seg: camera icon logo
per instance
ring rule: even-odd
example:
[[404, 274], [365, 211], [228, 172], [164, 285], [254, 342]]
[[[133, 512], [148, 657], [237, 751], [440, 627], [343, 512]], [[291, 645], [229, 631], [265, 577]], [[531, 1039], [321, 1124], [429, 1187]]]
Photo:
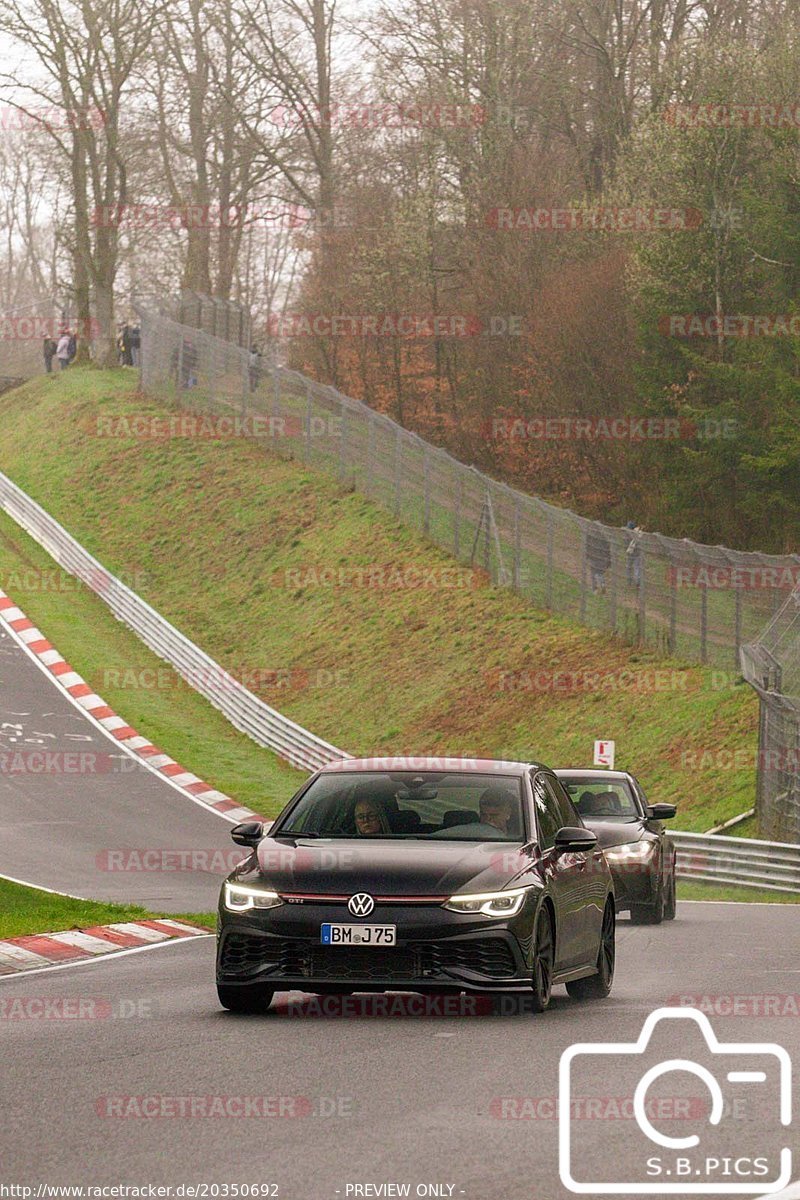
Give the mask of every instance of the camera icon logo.
[[[779, 1129], [791, 1125], [791, 1058], [782, 1046], [772, 1043], [720, 1043], [707, 1016], [695, 1008], [661, 1008], [648, 1015], [636, 1043], [578, 1043], [567, 1048], [561, 1056], [559, 1071], [559, 1170], [562, 1184], [572, 1193], [598, 1195], [767, 1195], [787, 1187], [792, 1175], [792, 1149], [772, 1142], [785, 1140]], [[609, 1124], [601, 1162], [580, 1163], [580, 1154], [593, 1140], [580, 1138], [576, 1113], [600, 1115], [603, 1105], [581, 1095], [585, 1081], [591, 1094], [603, 1091], [606, 1111], [609, 1106], [608, 1088], [613, 1085], [615, 1112], [633, 1119]], [[652, 1055], [665, 1046], [670, 1050], [676, 1041], [682, 1051], [692, 1046], [700, 1060], [670, 1056], [653, 1063]], [[771, 1108], [775, 1113], [774, 1138], [764, 1134], [762, 1121], [736, 1119], [751, 1113], [763, 1114]], [[630, 1178], [605, 1179], [606, 1169]]]

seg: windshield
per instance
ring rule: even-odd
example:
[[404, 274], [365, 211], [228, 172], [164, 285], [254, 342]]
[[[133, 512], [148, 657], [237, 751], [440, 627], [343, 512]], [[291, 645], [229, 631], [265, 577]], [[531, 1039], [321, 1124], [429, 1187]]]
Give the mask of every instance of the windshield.
[[339, 772], [318, 777], [270, 836], [297, 835], [334, 838], [429, 839], [523, 842], [525, 829], [521, 797], [521, 780], [517, 777], [492, 774], [429, 772]]
[[587, 820], [596, 820], [625, 821], [641, 819], [641, 815], [629, 784], [623, 780], [583, 780], [579, 777], [561, 777], [561, 782], [566, 788], [581, 817]]

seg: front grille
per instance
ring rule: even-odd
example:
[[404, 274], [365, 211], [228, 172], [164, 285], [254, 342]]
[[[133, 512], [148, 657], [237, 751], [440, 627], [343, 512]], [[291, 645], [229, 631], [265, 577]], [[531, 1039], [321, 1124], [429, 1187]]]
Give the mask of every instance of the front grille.
[[270, 965], [270, 959], [265, 953], [267, 943], [265, 938], [250, 935], [233, 933], [226, 938], [223, 944], [220, 967], [222, 973], [232, 975], [238, 975], [251, 973], [257, 968]]
[[511, 949], [505, 941], [499, 938], [490, 938], [465, 941], [446, 941], [420, 946], [423, 972], [437, 975], [447, 970], [459, 970], [470, 971], [492, 978], [512, 978], [516, 973], [516, 965]]
[[516, 964], [510, 947], [501, 938], [433, 943], [412, 943], [408, 946], [391, 948], [333, 947], [292, 940], [281, 941], [277, 973], [288, 978], [305, 978], [323, 980], [424, 980], [443, 975], [449, 970], [464, 970], [493, 979], [515, 977]]
[[412, 943], [405, 947], [368, 948], [362, 947], [332, 947], [301, 940], [267, 938], [240, 933], [232, 933], [224, 940], [220, 964], [221, 973], [227, 975], [249, 975], [263, 969], [275, 968], [275, 975], [290, 979], [389, 981], [431, 980], [453, 971], [463, 971], [491, 979], [513, 978], [517, 973], [515, 960], [509, 944], [501, 938], [491, 938]]

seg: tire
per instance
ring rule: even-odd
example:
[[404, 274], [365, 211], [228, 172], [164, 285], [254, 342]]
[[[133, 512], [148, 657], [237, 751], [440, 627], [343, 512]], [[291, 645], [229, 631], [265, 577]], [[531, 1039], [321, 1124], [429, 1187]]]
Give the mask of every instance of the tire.
[[565, 985], [570, 997], [577, 1000], [604, 999], [610, 994], [613, 984], [616, 953], [615, 933], [616, 925], [615, 907], [613, 901], [609, 900], [604, 911], [600, 944], [597, 960], [597, 971], [595, 975], [571, 981]]
[[673, 863], [670, 876], [665, 900], [663, 918], [667, 921], [675, 920], [676, 914], [676, 883], [675, 864]]
[[274, 996], [274, 990], [258, 985], [233, 986], [218, 984], [217, 989], [218, 996], [221, 1006], [231, 1012], [257, 1014], [266, 1012]]
[[531, 1007], [533, 1013], [542, 1013], [548, 1008], [551, 999], [555, 954], [555, 942], [552, 916], [548, 907], [544, 904], [539, 911], [536, 922], [534, 936], [534, 952]]
[[659, 881], [659, 887], [653, 904], [631, 905], [630, 915], [632, 923], [640, 925], [658, 925], [663, 921], [665, 906], [665, 896], [662, 883]]

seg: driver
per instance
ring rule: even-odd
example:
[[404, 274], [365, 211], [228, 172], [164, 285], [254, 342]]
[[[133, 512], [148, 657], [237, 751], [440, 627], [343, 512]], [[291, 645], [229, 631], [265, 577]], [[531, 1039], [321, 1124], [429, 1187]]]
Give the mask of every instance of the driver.
[[502, 787], [494, 786], [486, 789], [481, 795], [479, 801], [480, 823], [491, 825], [505, 834], [511, 833], [509, 827], [511, 822], [514, 802], [513, 796]]
[[385, 808], [372, 798], [361, 798], [356, 803], [354, 811], [354, 818], [357, 836], [372, 837], [385, 835], [391, 832]]

